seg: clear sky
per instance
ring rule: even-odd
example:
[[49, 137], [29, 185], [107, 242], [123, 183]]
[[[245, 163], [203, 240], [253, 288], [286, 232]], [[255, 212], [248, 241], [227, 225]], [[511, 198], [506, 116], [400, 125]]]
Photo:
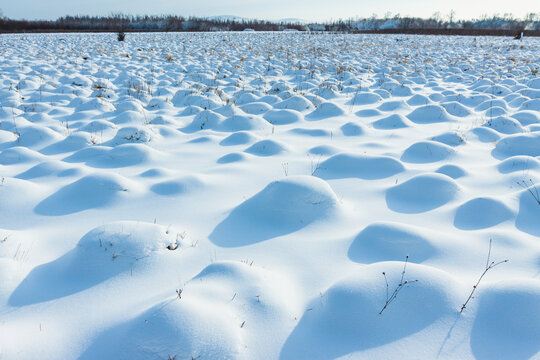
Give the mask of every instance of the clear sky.
[[5, 16], [16, 19], [54, 19], [60, 16], [81, 14], [90, 15], [107, 15], [113, 12], [122, 12], [128, 14], [173, 14], [187, 16], [235, 15], [245, 17], [274, 20], [285, 18], [297, 18], [314, 21], [356, 17], [368, 17], [375, 13], [381, 17], [387, 13], [424, 17], [429, 17], [436, 12], [446, 15], [453, 9], [457, 18], [474, 18], [485, 14], [489, 15], [511, 13], [516, 17], [523, 17], [530, 12], [540, 12], [540, 0], [465, 0], [441, 1], [419, 0], [380, 0], [376, 1], [358, 0], [218, 0], [56, 0], [0, 0], [0, 6]]

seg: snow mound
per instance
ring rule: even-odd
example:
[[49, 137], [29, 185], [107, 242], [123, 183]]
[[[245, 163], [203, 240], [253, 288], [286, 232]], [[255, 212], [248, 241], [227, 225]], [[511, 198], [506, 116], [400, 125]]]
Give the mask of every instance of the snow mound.
[[[496, 116], [495, 114], [501, 110], [505, 112], [508, 107], [507, 102], [501, 99], [487, 99], [475, 107], [476, 112], [477, 111], [486, 111], [485, 115], [490, 116]], [[493, 111], [493, 113], [490, 112]]]
[[401, 184], [393, 187], [388, 190], [386, 194], [386, 201], [389, 208], [394, 211], [402, 213], [421, 213], [429, 211], [439, 207], [454, 199], [459, 189], [457, 183], [451, 178], [445, 175], [435, 173], [431, 174], [428, 173], [416, 176]]
[[315, 175], [325, 179], [358, 178], [369, 180], [373, 180], [385, 178], [392, 176], [405, 170], [405, 168], [399, 160], [386, 156], [378, 156], [360, 155], [345, 153], [341, 153], [333, 156], [321, 163], [319, 169]]
[[377, 107], [378, 110], [388, 112], [394, 112], [407, 110], [411, 111], [411, 108], [405, 101], [401, 100], [391, 100], [383, 103]]
[[540, 111], [540, 99], [531, 99], [533, 100], [529, 100], [521, 104], [520, 109], [521, 110]]
[[274, 125], [285, 125], [294, 123], [299, 122], [303, 120], [303, 116], [300, 112], [293, 110], [288, 109], [276, 110], [275, 109], [267, 112], [263, 116], [265, 120]]
[[210, 236], [211, 241], [220, 246], [227, 247], [243, 246], [295, 232], [318, 220], [322, 220], [337, 213], [339, 208], [337, 198], [331, 187], [323, 180], [310, 176], [292, 176], [271, 183], [258, 193], [235, 208], [214, 230]]
[[405, 128], [411, 126], [410, 122], [406, 118], [399, 114], [393, 114], [382, 119], [376, 121], [372, 123], [373, 127], [376, 129], [384, 130], [397, 129]]
[[415, 123], [420, 124], [442, 123], [445, 122], [452, 122], [454, 121], [451, 117], [443, 107], [438, 105], [425, 105], [417, 108], [410, 113], [407, 117], [408, 118]]
[[230, 312], [224, 312], [222, 307], [203, 306], [199, 301], [184, 299], [171, 298], [149, 309], [136, 318], [102, 334], [79, 359], [89, 359], [113, 357], [119, 359], [137, 359], [146, 354], [164, 359], [177, 358], [194, 359], [200, 357], [209, 358], [222, 358], [235, 359], [240, 357], [242, 339], [240, 326], [236, 326], [235, 316]]
[[90, 134], [83, 132], [79, 132], [66, 137], [65, 138], [42, 149], [41, 152], [46, 155], [54, 155], [59, 154], [66, 153], [79, 150], [84, 148], [88, 146], [91, 142], [91, 138]]
[[257, 140], [257, 138], [249, 132], [245, 131], [240, 131], [232, 134], [223, 139], [219, 144], [223, 146], [228, 146], [243, 145], [248, 144], [256, 140]]
[[258, 156], [262, 156], [263, 157], [276, 155], [281, 153], [287, 151], [287, 147], [279, 142], [272, 140], [261, 140], [245, 150], [245, 152]]
[[180, 116], [188, 116], [195, 115], [203, 111], [204, 110], [200, 107], [194, 105], [190, 105], [190, 106], [185, 107], [179, 115]]
[[253, 102], [240, 106], [240, 108], [246, 113], [256, 115], [261, 115], [267, 112], [273, 108], [268, 104], [263, 102]]
[[308, 152], [308, 153], [313, 155], [324, 156], [333, 155], [340, 152], [340, 149], [334, 146], [330, 145], [321, 145], [311, 148]]
[[208, 144], [216, 142], [217, 138], [216, 136], [209, 136], [203, 135], [205, 136], [200, 136], [196, 137], [189, 141], [187, 142], [190, 144]]
[[[106, 357], [133, 359], [140, 358], [142, 353], [167, 359], [174, 357], [180, 359], [200, 358], [211, 359], [247, 359], [257, 357], [250, 352], [257, 351], [276, 359], [280, 348], [291, 327], [280, 319], [293, 318], [296, 308], [295, 292], [286, 278], [267, 270], [239, 262], [224, 261], [209, 265], [185, 285], [180, 298], [173, 296], [153, 306], [135, 318], [101, 334], [80, 359], [92, 359]], [[252, 336], [253, 332], [261, 336]]]
[[312, 92], [315, 95], [326, 100], [330, 100], [339, 97], [340, 94], [338, 92], [331, 88], [319, 88]]
[[359, 111], [355, 113], [358, 117], [371, 117], [382, 116], [382, 112], [376, 109], [362, 109], [364, 110], [359, 110]]
[[507, 87], [500, 85], [491, 85], [493, 86], [489, 86], [483, 90], [483, 92], [489, 94], [493, 95], [504, 96], [510, 94], [511, 92]]
[[158, 115], [150, 121], [149, 120], [149, 124], [158, 125], [164, 125], [173, 126], [176, 124], [176, 120], [175, 122], [174, 118], [164, 115]]
[[132, 111], [138, 113], [142, 113], [144, 110], [143, 106], [140, 101], [139, 101], [135, 99], [130, 99], [128, 100], [124, 100], [120, 102], [116, 105], [116, 112], [119, 114], [128, 111]]
[[186, 127], [181, 130], [189, 133], [194, 132], [206, 129], [217, 129], [225, 118], [225, 117], [211, 110], [203, 110], [196, 115], [191, 123]]
[[501, 201], [496, 199], [483, 197], [484, 198], [475, 198], [459, 206], [456, 212], [453, 225], [462, 230], [474, 230], [488, 228], [509, 220], [514, 217], [514, 212], [505, 204]]
[[432, 140], [453, 147], [465, 144], [466, 140], [465, 135], [462, 134], [454, 131], [450, 131], [436, 136], [431, 139]]
[[474, 357], [481, 359], [522, 359], [535, 358], [540, 351], [540, 343], [537, 338], [540, 333], [540, 287], [540, 281], [533, 279], [514, 279], [510, 281], [499, 282], [482, 289], [478, 297], [478, 308], [471, 333], [471, 347]]
[[500, 116], [487, 121], [483, 126], [494, 129], [500, 133], [505, 134], [511, 134], [522, 133], [523, 129], [521, 125], [517, 120]]
[[281, 102], [281, 98], [277, 97], [279, 96], [271, 95], [267, 95], [265, 96], [264, 96], [257, 101], [262, 102], [263, 102], [270, 105], [273, 105], [278, 103]]
[[157, 178], [170, 176], [172, 173], [170, 170], [162, 168], [150, 168], [152, 169], [147, 170], [140, 174], [139, 175], [140, 177], [147, 178]]
[[453, 179], [457, 179], [467, 175], [467, 172], [461, 167], [457, 165], [449, 164], [441, 166], [438, 170], [437, 168], [436, 172], [448, 176]]
[[534, 89], [540, 90], [540, 78], [534, 78], [529, 81], [527, 85], [529, 88]]
[[528, 126], [526, 125], [536, 124], [540, 123], [540, 114], [537, 113], [539, 112], [531, 111], [521, 111], [512, 115], [511, 118], [512, 118], [520, 122], [522, 126]]
[[[218, 108], [222, 105], [214, 100], [201, 95], [189, 95], [184, 99], [183, 106], [196, 106], [201, 108], [204, 110], [213, 110]], [[176, 105], [174, 106], [179, 106], [174, 102], [174, 98], [172, 103]]]
[[362, 92], [355, 94], [352, 99], [348, 102], [347, 101], [347, 105], [369, 105], [381, 102], [382, 100], [381, 96], [375, 93], [365, 92]]
[[25, 163], [37, 162], [41, 162], [45, 160], [45, 158], [42, 154], [30, 149], [23, 147], [16, 146], [7, 149], [0, 152], [0, 165], [15, 165]]
[[[82, 237], [75, 248], [54, 261], [41, 265], [33, 269], [13, 293], [9, 300], [12, 305], [19, 306], [32, 304], [47, 301], [74, 294], [100, 284], [121, 273], [130, 271], [136, 263], [139, 268], [144, 267], [145, 263], [154, 254], [167, 254], [173, 249], [177, 249], [181, 246], [179, 233], [173, 229], [154, 224], [128, 221], [123, 221], [106, 224], [95, 228]], [[35, 288], [46, 285], [47, 291], [36, 292]]]
[[281, 359], [296, 359], [300, 358], [319, 359], [337, 358], [358, 351], [374, 348], [406, 337], [428, 327], [441, 318], [454, 314], [456, 305], [451, 296], [456, 287], [455, 281], [446, 273], [431, 267], [413, 264], [408, 264], [405, 279], [418, 282], [411, 283], [402, 290], [395, 302], [391, 303], [383, 313], [379, 314], [385, 303], [386, 286], [382, 272], [386, 273], [390, 285], [395, 286], [399, 283], [403, 267], [403, 262], [383, 262], [366, 266], [360, 269], [352, 276], [332, 286], [321, 295], [312, 301], [296, 328], [287, 340], [281, 354]]
[[535, 157], [540, 155], [540, 132], [535, 133], [511, 135], [503, 138], [497, 142], [496, 146], [492, 153], [496, 158], [501, 159], [519, 155], [525, 155]]
[[[11, 120], [15, 117], [17, 117], [23, 114], [23, 111], [15, 107], [10, 107], [12, 106], [7, 105], [6, 106], [4, 102], [2, 102], [2, 106], [0, 108], [0, 119], [5, 120], [9, 119]], [[3, 125], [3, 129], [5, 127], [4, 123]]]
[[440, 105], [451, 115], [458, 117], [466, 117], [472, 114], [472, 113], [469, 109], [458, 102], [452, 101], [453, 102], [444, 103]]
[[268, 122], [261, 117], [246, 115], [234, 115], [223, 120], [220, 124], [218, 128], [219, 130], [227, 132], [245, 131], [252, 130], [259, 130], [264, 129], [269, 127]]
[[60, 176], [67, 170], [72, 168], [65, 163], [60, 161], [54, 160], [48, 160], [36, 165], [24, 172], [16, 176], [17, 178], [25, 180], [29, 180], [49, 176]]
[[60, 141], [63, 139], [63, 136], [52, 130], [48, 128], [41, 126], [30, 125], [18, 129], [19, 136], [17, 140], [17, 146], [23, 146], [33, 148], [40, 146], [44, 146], [48, 144]]
[[152, 98], [149, 102], [147, 106], [147, 109], [152, 110], [170, 110], [174, 108], [174, 107], [168, 100], [156, 98]]
[[494, 142], [495, 142], [501, 139], [501, 134], [496, 131], [490, 128], [481, 126], [483, 127], [478, 127], [473, 129], [472, 132], [477, 137], [479, 141], [487, 143]]
[[431, 103], [431, 100], [427, 97], [423, 95], [419, 94], [415, 94], [408, 100], [407, 101], [408, 104], [412, 106], [414, 106], [427, 105]]
[[540, 132], [540, 124], [532, 124], [528, 126], [527, 127], [527, 131], [530, 132]]
[[84, 162], [89, 166], [97, 168], [120, 168], [143, 164], [149, 162], [153, 159], [158, 158], [160, 153], [144, 144], [132, 143], [119, 145], [113, 148], [102, 146], [89, 147], [78, 151], [63, 160], [67, 162]]
[[[4, 210], [2, 214], [4, 226], [5, 226], [9, 223], [6, 219], [13, 213], [20, 213], [19, 207], [25, 211], [31, 213], [32, 208], [38, 199], [42, 198], [46, 193], [42, 187], [37, 183], [16, 178], [10, 178], [0, 175], [0, 196], [2, 207]], [[4, 239], [0, 239], [1, 242]]]
[[345, 110], [338, 105], [332, 102], [323, 102], [316, 109], [305, 117], [311, 120], [318, 120], [325, 119], [333, 117], [341, 116], [345, 114]]
[[517, 156], [511, 157], [499, 163], [497, 167], [500, 173], [504, 173], [504, 174], [516, 172], [520, 171], [525, 172], [532, 170], [540, 170], [540, 160], [534, 157], [529, 156], [525, 156]]
[[491, 119], [497, 117], [502, 117], [507, 114], [507, 110], [505, 108], [498, 106], [492, 106], [494, 107], [490, 107], [485, 113], [484, 116], [487, 118]]
[[349, 122], [345, 124], [340, 128], [344, 136], [359, 136], [364, 135], [366, 131], [364, 127], [361, 125], [355, 122]]
[[413, 95], [413, 92], [410, 87], [409, 87], [405, 85], [401, 85], [397, 87], [396, 87], [393, 89], [391, 91], [392, 96], [399, 97], [409, 97]]
[[75, 112], [88, 111], [112, 112], [116, 110], [115, 109], [113, 105], [107, 101], [100, 98], [93, 98], [95, 99], [86, 100], [79, 105], [75, 107]]
[[225, 164], [243, 161], [247, 159], [246, 155], [242, 153], [238, 153], [234, 152], [236, 153], [230, 153], [223, 156], [218, 159], [217, 162], [219, 164]]
[[133, 260], [141, 259], [156, 252], [166, 253], [172, 249], [176, 249], [181, 246], [179, 234], [174, 229], [151, 223], [138, 222], [132, 221], [119, 221], [100, 226], [92, 230], [82, 237], [78, 244], [78, 249], [89, 256], [102, 256], [109, 260], [114, 256], [115, 258], [125, 258]]
[[388, 222], [378, 222], [369, 225], [360, 232], [351, 245], [348, 252], [349, 258], [353, 261], [361, 263], [371, 263], [383, 261], [403, 261], [408, 254], [410, 260], [416, 263], [420, 263], [428, 259], [436, 253], [436, 247], [432, 245], [431, 240], [423, 234], [426, 232], [421, 229], [404, 224]]
[[277, 103], [273, 105], [274, 109], [280, 109], [280, 110], [284, 109], [295, 110], [300, 112], [310, 110], [314, 108], [313, 104], [307, 99], [304, 96], [296, 95]]
[[540, 219], [540, 185], [537, 184], [525, 183], [528, 188], [522, 191], [519, 197], [519, 209], [515, 224], [517, 229], [535, 236], [540, 236], [540, 222], [537, 220]]
[[115, 129], [115, 125], [108, 121], [104, 120], [95, 120], [88, 123], [80, 128], [79, 131], [90, 133], [91, 133], [106, 132], [104, 131]]
[[109, 143], [116, 145], [128, 143], [146, 143], [151, 141], [157, 135], [147, 127], [143, 126], [127, 126], [129, 127], [124, 127], [118, 130], [114, 138]]
[[401, 160], [406, 162], [413, 163], [428, 163], [446, 160], [455, 155], [455, 150], [451, 147], [445, 144], [437, 142], [431, 141], [421, 141], [412, 145], [404, 151], [401, 157]]
[[249, 104], [252, 103], [257, 102], [258, 98], [257, 96], [251, 93], [247, 92], [240, 92], [234, 95], [233, 101], [236, 100], [236, 104], [239, 105]]
[[144, 116], [142, 110], [141, 112], [131, 111], [133, 110], [128, 110], [119, 114], [113, 118], [111, 120], [112, 123], [118, 125], [139, 125], [143, 124], [146, 120]]
[[16, 143], [16, 142], [18, 138], [17, 134], [10, 131], [7, 131], [0, 129], [0, 149], [8, 148], [10, 143]]
[[85, 210], [109, 207], [127, 198], [133, 193], [138, 191], [139, 186], [134, 182], [114, 173], [95, 173], [84, 177], [70, 184], [65, 186], [39, 203], [35, 208], [35, 212], [41, 215], [53, 216], [66, 215], [80, 212]]

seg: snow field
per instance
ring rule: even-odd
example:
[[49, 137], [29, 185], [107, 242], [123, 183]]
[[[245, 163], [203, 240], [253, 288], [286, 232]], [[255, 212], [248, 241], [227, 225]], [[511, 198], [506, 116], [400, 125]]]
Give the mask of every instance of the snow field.
[[[125, 42], [116, 42], [116, 34], [1, 34], [0, 44], [0, 359], [156, 359], [276, 359], [383, 358], [540, 359], [540, 119], [539, 40], [429, 36], [320, 35], [296, 33], [128, 33]], [[485, 267], [491, 238], [490, 261], [510, 260], [488, 271], [463, 313], [459, 312]], [[390, 293], [406, 280], [395, 299], [383, 309]]]

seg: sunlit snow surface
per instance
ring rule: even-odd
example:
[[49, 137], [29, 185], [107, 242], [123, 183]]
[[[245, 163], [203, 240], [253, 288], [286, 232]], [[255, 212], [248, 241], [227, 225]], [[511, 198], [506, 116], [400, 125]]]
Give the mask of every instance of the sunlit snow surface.
[[[1, 34], [0, 43], [0, 359], [329, 359], [333, 358], [466, 359], [540, 359], [540, 39], [418, 36], [318, 35], [296, 33], [127, 34], [125, 43], [116, 41], [116, 34]], [[459, 312], [485, 267], [491, 238], [491, 261], [510, 260], [488, 271], [463, 313]], [[385, 272], [391, 294], [402, 279], [410, 281], [383, 312], [387, 290]]]

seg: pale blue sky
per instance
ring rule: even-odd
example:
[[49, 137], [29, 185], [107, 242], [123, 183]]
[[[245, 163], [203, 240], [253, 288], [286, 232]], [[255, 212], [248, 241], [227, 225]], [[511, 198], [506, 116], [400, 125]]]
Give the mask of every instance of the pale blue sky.
[[19, 0], [15, 1], [1, 0], [0, 6], [5, 16], [17, 19], [23, 18], [30, 19], [52, 19], [68, 14], [106, 15], [112, 12], [120, 12], [134, 14], [174, 14], [188, 16], [236, 15], [245, 17], [269, 19], [292, 18], [321, 21], [333, 18], [368, 17], [375, 13], [382, 17], [386, 12], [404, 15], [427, 17], [438, 11], [444, 16], [454, 9], [458, 18], [473, 18], [483, 14], [508, 13], [521, 17], [530, 12], [540, 12], [540, 0], [464, 0], [442, 1], [416, 0], [380, 0], [376, 1], [348, 0], [241, 0], [199, 0], [195, 1], [175, 0]]

